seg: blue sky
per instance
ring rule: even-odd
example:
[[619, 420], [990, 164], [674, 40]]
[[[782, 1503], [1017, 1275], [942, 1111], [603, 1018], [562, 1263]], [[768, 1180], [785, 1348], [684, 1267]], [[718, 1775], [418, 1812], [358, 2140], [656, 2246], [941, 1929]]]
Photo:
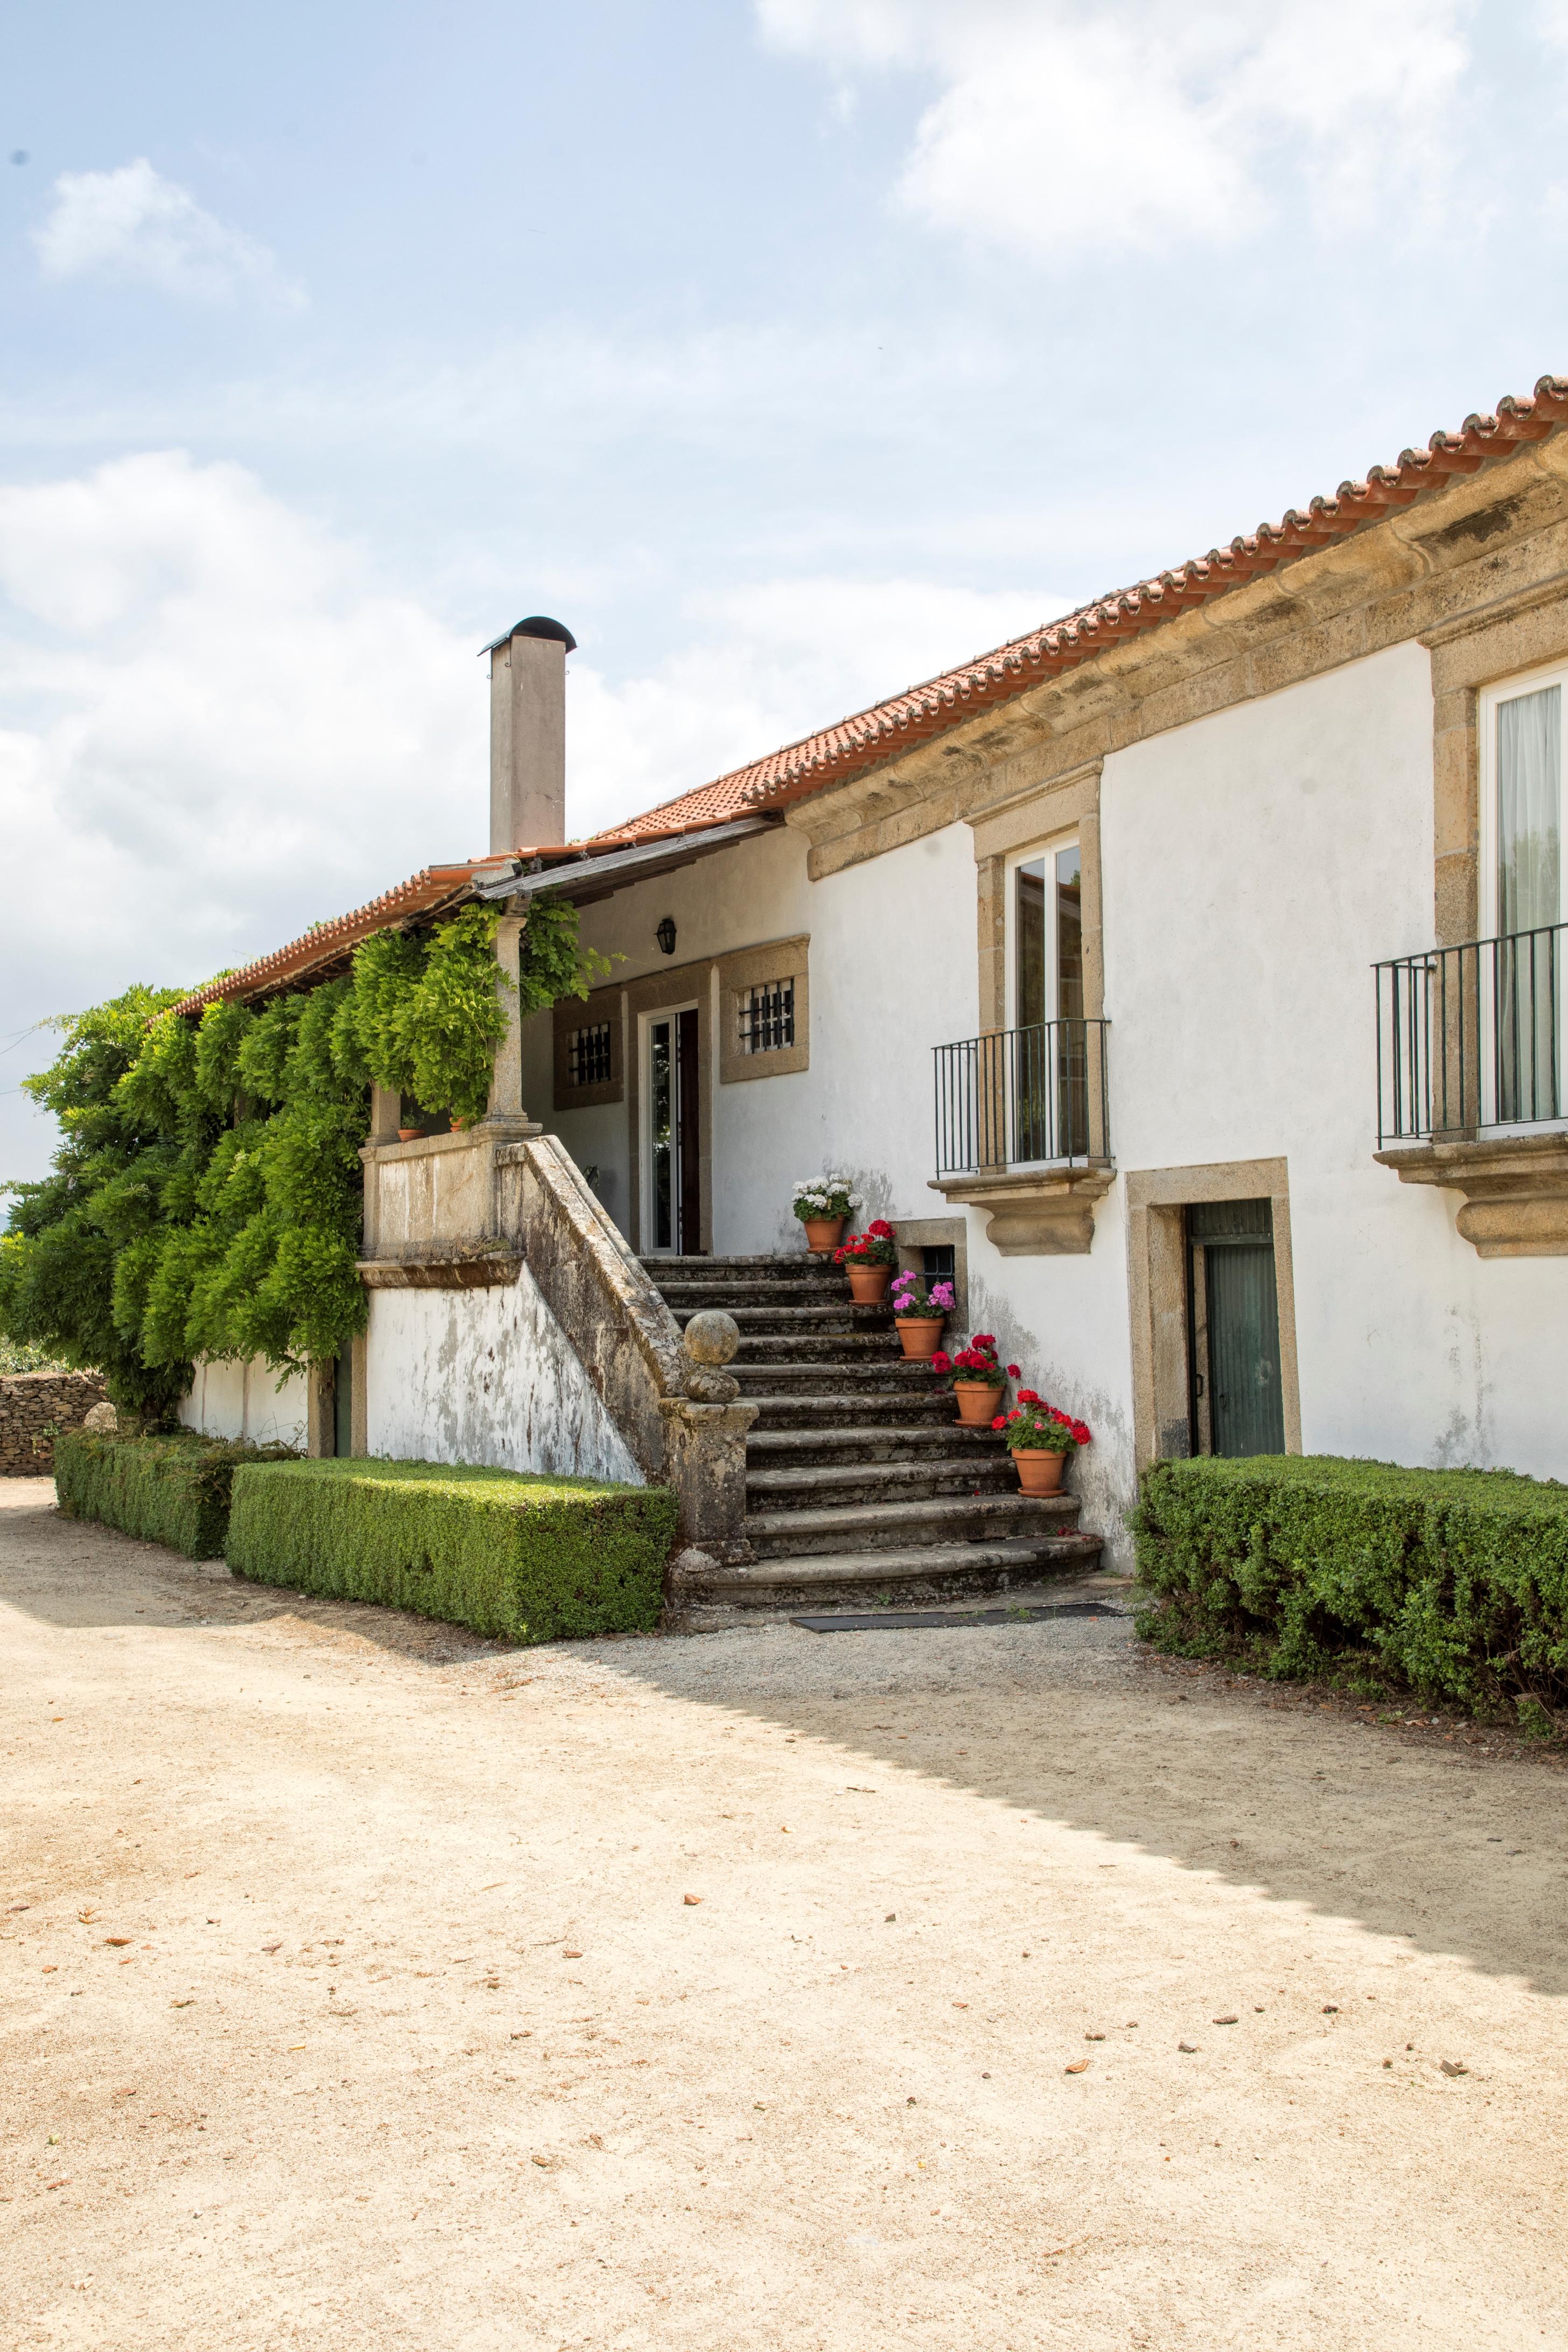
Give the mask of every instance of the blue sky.
[[1568, 0], [1483, 8], [1454, 0], [710, 0], [495, 5], [27, 6], [0, 5], [0, 833], [14, 887], [0, 940], [0, 1176], [37, 1172], [50, 1136], [15, 1087], [48, 1049], [31, 1024], [142, 978], [185, 982], [265, 950], [426, 862], [484, 847], [484, 641], [527, 610], [557, 612], [581, 640], [569, 684], [570, 824], [588, 831], [1304, 499], [1568, 362]]

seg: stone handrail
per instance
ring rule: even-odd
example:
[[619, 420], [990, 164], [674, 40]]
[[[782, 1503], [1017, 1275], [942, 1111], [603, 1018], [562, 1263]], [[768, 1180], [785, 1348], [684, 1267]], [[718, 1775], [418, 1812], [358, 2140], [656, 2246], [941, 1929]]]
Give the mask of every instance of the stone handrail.
[[738, 1402], [738, 1384], [721, 1367], [733, 1356], [739, 1335], [730, 1318], [707, 1315], [687, 1342], [662, 1297], [557, 1137], [542, 1136], [498, 1145], [495, 1153], [497, 1231], [520, 1242], [527, 1266], [645, 1477], [671, 1485], [680, 1500], [682, 1539], [729, 1558], [744, 1557], [745, 1436], [758, 1409]]

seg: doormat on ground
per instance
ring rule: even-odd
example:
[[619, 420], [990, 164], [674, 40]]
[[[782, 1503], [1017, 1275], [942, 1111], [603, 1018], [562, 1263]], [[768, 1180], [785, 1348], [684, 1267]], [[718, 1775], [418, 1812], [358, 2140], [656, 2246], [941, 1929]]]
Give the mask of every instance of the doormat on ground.
[[813, 1632], [889, 1630], [997, 1625], [1064, 1618], [1124, 1618], [1128, 1612], [1098, 1601], [1067, 1603], [1000, 1605], [979, 1609], [947, 1609], [893, 1611], [879, 1612], [795, 1615], [789, 1622]]

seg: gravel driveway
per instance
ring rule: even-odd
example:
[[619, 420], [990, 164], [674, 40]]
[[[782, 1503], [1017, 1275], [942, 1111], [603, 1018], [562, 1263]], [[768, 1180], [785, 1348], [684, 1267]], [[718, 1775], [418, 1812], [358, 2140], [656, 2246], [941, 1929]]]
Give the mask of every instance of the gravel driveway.
[[1417, 1728], [1151, 1659], [1121, 1619], [819, 1636], [785, 1624], [511, 1652], [384, 1611], [298, 1601], [55, 1514], [47, 1482], [0, 1481], [4, 1833], [0, 2342], [126, 2352], [297, 2347], [692, 2347], [692, 2352], [1237, 2347], [1247, 2352], [1568, 2347], [1563, 2261], [1568, 1841], [1562, 1769], [1444, 1724]]

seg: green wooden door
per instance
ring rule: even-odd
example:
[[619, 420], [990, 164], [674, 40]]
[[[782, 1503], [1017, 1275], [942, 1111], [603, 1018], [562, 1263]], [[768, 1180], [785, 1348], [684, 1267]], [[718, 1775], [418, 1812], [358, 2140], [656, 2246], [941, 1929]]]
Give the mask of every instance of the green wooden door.
[[1206, 1365], [1197, 1367], [1206, 1381], [1209, 1450], [1216, 1455], [1241, 1456], [1285, 1452], [1271, 1204], [1266, 1200], [1194, 1207], [1188, 1215], [1194, 1256], [1194, 1286], [1202, 1284]]

